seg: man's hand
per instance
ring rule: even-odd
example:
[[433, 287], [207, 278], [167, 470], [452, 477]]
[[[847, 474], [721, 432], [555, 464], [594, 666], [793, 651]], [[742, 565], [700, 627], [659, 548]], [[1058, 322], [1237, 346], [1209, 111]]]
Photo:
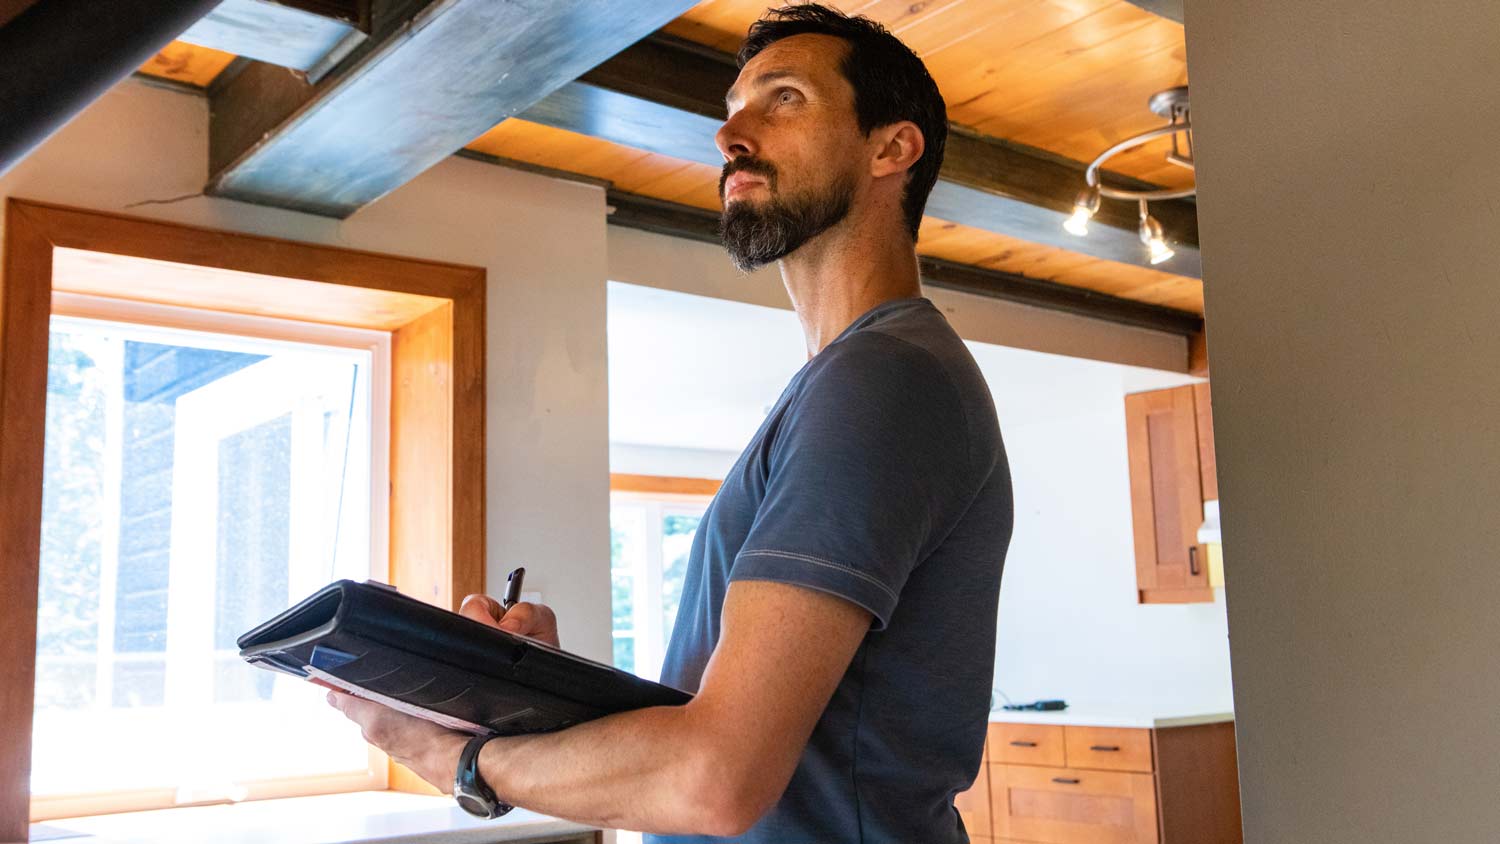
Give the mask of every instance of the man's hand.
[[[329, 703], [359, 725], [366, 741], [382, 750], [444, 793], [451, 793], [459, 756], [469, 735], [446, 729], [428, 721], [396, 711], [380, 704], [334, 690], [328, 696]], [[503, 630], [536, 639], [556, 647], [559, 643], [556, 618], [551, 608], [539, 604], [517, 603], [507, 612], [496, 599], [482, 594], [471, 594], [462, 601], [460, 615]]]
[[336, 691], [328, 693], [328, 702], [358, 724], [366, 741], [377, 747], [445, 794], [452, 793], [460, 755], [469, 738], [467, 734], [450, 730], [428, 721], [396, 711], [381, 704]]
[[559, 647], [557, 620], [552, 610], [545, 605], [522, 602], [514, 604], [507, 612], [493, 597], [482, 594], [471, 594], [464, 598], [459, 611], [461, 615], [499, 629], [538, 640], [555, 647]]

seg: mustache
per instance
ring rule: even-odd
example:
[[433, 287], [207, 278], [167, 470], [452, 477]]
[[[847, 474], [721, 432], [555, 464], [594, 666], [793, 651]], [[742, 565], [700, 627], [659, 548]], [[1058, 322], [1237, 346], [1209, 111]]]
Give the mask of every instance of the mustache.
[[774, 192], [776, 188], [777, 171], [771, 163], [762, 159], [751, 156], [741, 156], [725, 164], [721, 171], [721, 177], [719, 181], [719, 197], [723, 198], [725, 185], [729, 177], [737, 173], [744, 172], [754, 175], [762, 176], [767, 179], [770, 189]]

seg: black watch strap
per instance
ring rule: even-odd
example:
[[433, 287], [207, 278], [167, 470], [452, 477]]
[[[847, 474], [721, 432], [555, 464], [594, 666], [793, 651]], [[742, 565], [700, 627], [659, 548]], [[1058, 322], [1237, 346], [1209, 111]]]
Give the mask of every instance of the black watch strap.
[[483, 746], [499, 736], [492, 734], [484, 734], [471, 738], [463, 749], [458, 764], [453, 792], [456, 802], [469, 814], [486, 819], [498, 818], [512, 810], [512, 806], [499, 800], [493, 791], [484, 781], [478, 770], [478, 759]]

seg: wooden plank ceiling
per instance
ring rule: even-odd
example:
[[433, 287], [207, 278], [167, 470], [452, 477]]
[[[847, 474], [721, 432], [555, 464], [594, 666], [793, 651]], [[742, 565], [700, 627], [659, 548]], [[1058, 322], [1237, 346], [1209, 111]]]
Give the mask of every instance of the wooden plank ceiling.
[[[1187, 82], [1183, 27], [1122, 0], [837, 0], [831, 4], [881, 21], [923, 57], [947, 100], [950, 120], [978, 131], [1085, 162], [1116, 141], [1162, 124], [1145, 106], [1151, 93]], [[1095, 258], [930, 217], [924, 220], [918, 250], [923, 255], [1044, 279], [1202, 314], [1202, 283], [1195, 279]], [[473, 151], [612, 182], [620, 190], [716, 211], [718, 169], [511, 118], [468, 145]], [[667, 26], [667, 32], [725, 52], [734, 52], [748, 27], [767, 7], [766, 0], [704, 0]], [[207, 86], [235, 57], [178, 42], [141, 69], [142, 73], [200, 87]], [[1110, 159], [1110, 169], [1161, 185], [1177, 186], [1191, 183], [1192, 173], [1166, 161], [1166, 140]]]

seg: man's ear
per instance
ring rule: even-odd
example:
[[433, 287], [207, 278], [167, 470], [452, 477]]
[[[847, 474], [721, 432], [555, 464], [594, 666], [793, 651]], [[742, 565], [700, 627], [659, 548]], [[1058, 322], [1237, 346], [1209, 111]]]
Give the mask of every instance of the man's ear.
[[913, 121], [902, 121], [872, 130], [871, 139], [877, 143], [875, 155], [871, 161], [871, 175], [876, 178], [909, 171], [921, 157], [925, 149], [925, 140], [921, 131]]

